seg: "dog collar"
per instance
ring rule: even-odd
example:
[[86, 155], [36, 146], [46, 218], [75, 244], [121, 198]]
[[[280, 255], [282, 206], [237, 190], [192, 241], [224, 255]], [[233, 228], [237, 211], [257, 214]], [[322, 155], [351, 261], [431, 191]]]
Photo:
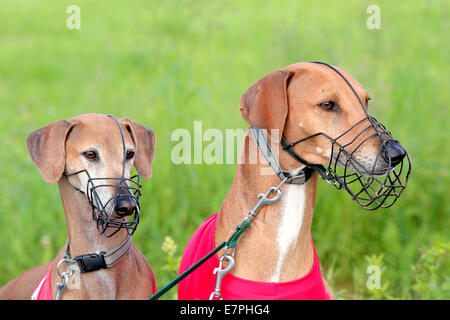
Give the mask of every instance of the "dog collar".
[[107, 251], [102, 251], [98, 253], [90, 253], [82, 255], [77, 256], [72, 258], [70, 256], [70, 246], [68, 242], [66, 252], [65, 254], [58, 264], [57, 269], [59, 274], [59, 268], [61, 263], [65, 261], [67, 268], [76, 273], [83, 273], [95, 271], [102, 269], [111, 267], [127, 254], [130, 249], [132, 245], [132, 240], [131, 236], [127, 235], [126, 239], [115, 248], [111, 250]]
[[[266, 133], [262, 130], [256, 127], [252, 126], [251, 129], [258, 148], [261, 153], [276, 174], [282, 181], [286, 179], [286, 183], [292, 184], [296, 184], [300, 185], [305, 184], [307, 180], [311, 177], [315, 170], [315, 168], [303, 161], [299, 161], [306, 165], [305, 167], [295, 174], [292, 173], [283, 169], [280, 164], [278, 159], [272, 150], [268, 141]], [[285, 142], [283, 137], [282, 142]]]

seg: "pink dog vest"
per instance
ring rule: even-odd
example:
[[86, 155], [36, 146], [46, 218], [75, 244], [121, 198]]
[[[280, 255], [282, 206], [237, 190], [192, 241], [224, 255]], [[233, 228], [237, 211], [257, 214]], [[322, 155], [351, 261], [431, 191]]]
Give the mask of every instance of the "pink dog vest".
[[[314, 263], [309, 273], [299, 279], [287, 282], [276, 283], [272, 282], [260, 282], [248, 280], [236, 277], [230, 273], [223, 278], [221, 288], [222, 297], [226, 300], [273, 300], [277, 299], [294, 300], [328, 300], [329, 296], [325, 289], [317, 255], [314, 248]], [[178, 298], [181, 300], [208, 300], [215, 287], [216, 277], [213, 273], [214, 269], [219, 266], [219, 260], [216, 254], [214, 255], [185, 279], [178, 284]], [[216, 213], [207, 219], [196, 231], [188, 243], [184, 251], [181, 262], [179, 271], [180, 274], [215, 248], [214, 241], [215, 228], [218, 214]]]
[[54, 300], [52, 293], [51, 284], [51, 274], [54, 263], [54, 261], [53, 261], [50, 266], [49, 270], [47, 273], [41, 280], [35, 289], [32, 295], [31, 296], [31, 300]]

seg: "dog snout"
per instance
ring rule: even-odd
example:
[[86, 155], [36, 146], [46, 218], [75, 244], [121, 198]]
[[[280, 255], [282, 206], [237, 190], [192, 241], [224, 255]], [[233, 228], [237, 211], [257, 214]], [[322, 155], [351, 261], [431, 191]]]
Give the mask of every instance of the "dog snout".
[[133, 214], [136, 208], [136, 202], [132, 196], [130, 195], [120, 195], [116, 198], [115, 203], [115, 207], [114, 209], [117, 215], [121, 216], [119, 217], [124, 217], [129, 216]]
[[388, 163], [390, 162], [392, 167], [394, 167], [400, 163], [406, 155], [406, 151], [397, 143], [391, 141], [387, 141], [383, 147], [384, 149], [382, 154], [385, 161]]

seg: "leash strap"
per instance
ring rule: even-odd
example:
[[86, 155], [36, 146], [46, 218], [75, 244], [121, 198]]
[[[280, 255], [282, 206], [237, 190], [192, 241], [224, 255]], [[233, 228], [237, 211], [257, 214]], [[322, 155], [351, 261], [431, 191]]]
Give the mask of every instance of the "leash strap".
[[[248, 228], [258, 212], [263, 205], [274, 203], [281, 198], [281, 192], [280, 188], [287, 182], [287, 177], [276, 187], [270, 187], [266, 193], [262, 193], [258, 195], [259, 200], [253, 208], [249, 212], [237, 227], [232, 231], [234, 231], [228, 239], [220, 244], [210, 252], [189, 268], [170, 282], [148, 299], [149, 300], [156, 300], [175, 286], [199, 267], [222, 249], [225, 248], [225, 252], [221, 259], [222, 261], [224, 257], [232, 257], [226, 253], [231, 248], [233, 251], [232, 255], [234, 255], [234, 250], [239, 239], [243, 232]], [[228, 268], [225, 270], [219, 268], [214, 272], [218, 274], [218, 281], [216, 284], [216, 289], [211, 296], [215, 295], [216, 297], [220, 296], [220, 283], [223, 276], [230, 271], [232, 267]], [[271, 198], [268, 196], [274, 191], [276, 195]]]
[[188, 269], [178, 276], [173, 280], [166, 285], [160, 290], [149, 298], [148, 300], [156, 300], [175, 286], [194, 271], [204, 263], [215, 254], [221, 250], [223, 248], [224, 248], [228, 241], [224, 241], [214, 249], [197, 262]]
[[247, 229], [250, 224], [250, 221], [247, 221], [247, 223], [241, 224], [235, 228], [234, 232], [228, 240], [223, 242], [220, 244], [188, 269], [178, 276], [149, 298], [148, 300], [156, 300], [166, 293], [194, 271], [213, 256], [219, 252], [219, 251], [225, 247], [227, 248], [235, 248], [237, 241], [245, 229]]
[[[286, 183], [291, 184], [304, 184], [312, 175], [317, 168], [309, 164], [302, 159], [298, 161], [307, 166], [294, 176], [290, 172], [283, 170], [276, 156], [272, 151], [266, 133], [262, 130], [256, 127], [252, 126], [251, 129], [258, 148], [259, 150], [273, 170], [278, 176], [282, 181], [287, 178]], [[286, 143], [283, 136], [282, 138], [283, 149], [290, 153], [291, 149], [285, 149], [285, 145], [283, 143]]]

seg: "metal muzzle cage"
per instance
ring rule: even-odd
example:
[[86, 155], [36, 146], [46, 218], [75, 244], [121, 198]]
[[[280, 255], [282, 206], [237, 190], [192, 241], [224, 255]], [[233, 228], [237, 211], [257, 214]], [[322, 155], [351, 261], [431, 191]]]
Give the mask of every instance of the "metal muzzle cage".
[[[283, 148], [292, 152], [292, 147], [304, 141], [317, 137], [323, 137], [329, 140], [331, 144], [331, 150], [330, 159], [327, 167], [313, 165], [325, 181], [339, 189], [345, 189], [364, 209], [373, 210], [381, 207], [386, 208], [392, 206], [405, 188], [408, 180], [411, 168], [411, 161], [409, 155], [391, 135], [389, 131], [373, 117], [369, 116], [361, 120], [337, 138], [333, 138], [323, 133], [316, 134], [289, 144], [285, 142]], [[379, 149], [374, 159], [370, 165], [362, 163], [355, 155], [368, 144], [379, 138]], [[359, 137], [371, 129], [376, 131], [366, 137], [354, 147], [352, 146]], [[344, 144], [342, 140], [355, 130], [359, 130], [352, 140]], [[297, 155], [297, 160], [305, 164], [310, 165], [304, 159]], [[361, 129], [362, 124], [367, 122], [371, 123]], [[353, 149], [350, 153], [349, 148]]]
[[[126, 229], [131, 236], [134, 233], [139, 223], [140, 211], [139, 199], [141, 195], [140, 175], [136, 175], [128, 179], [123, 177], [119, 178], [88, 178], [88, 192], [87, 197], [92, 209], [93, 218], [96, 222], [98, 231], [108, 237], [112, 236], [122, 228]], [[133, 211], [130, 216], [121, 218], [114, 212], [118, 201], [123, 196], [131, 197], [131, 201], [133, 201], [135, 205]], [[116, 194], [104, 203], [103, 204], [96, 190], [100, 188], [117, 188]], [[108, 180], [118, 181], [117, 184], [102, 183]], [[109, 229], [113, 231], [109, 233], [105, 231]], [[95, 186], [94, 182], [100, 183]]]

